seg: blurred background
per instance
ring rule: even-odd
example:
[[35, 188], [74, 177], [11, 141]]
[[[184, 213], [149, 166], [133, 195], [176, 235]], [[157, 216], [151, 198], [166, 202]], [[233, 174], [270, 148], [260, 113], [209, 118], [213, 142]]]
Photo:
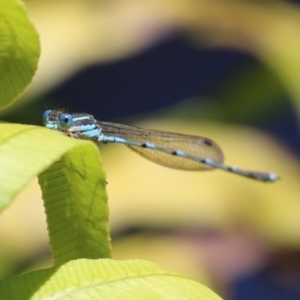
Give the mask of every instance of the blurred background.
[[[226, 163], [253, 170], [272, 171], [280, 175], [281, 180], [275, 183], [262, 183], [220, 171], [188, 172], [164, 168], [145, 160], [121, 145], [104, 145], [99, 148], [107, 175], [113, 252], [113, 259], [147, 259], [206, 284], [226, 299], [239, 300], [258, 299], [300, 299], [300, 172], [299, 163], [300, 145], [299, 130], [300, 96], [300, 1], [194, 0], [64, 0], [41, 1], [28, 0], [26, 4], [30, 18], [40, 33], [42, 53], [38, 71], [31, 86], [11, 107], [0, 113], [1, 120], [42, 126], [42, 114], [46, 109], [64, 108], [71, 112], [86, 112], [94, 115], [97, 119], [208, 137], [218, 143], [225, 153]], [[0, 216], [0, 278], [6, 278], [31, 269], [49, 266], [51, 262], [43, 204], [37, 180], [34, 180]]]

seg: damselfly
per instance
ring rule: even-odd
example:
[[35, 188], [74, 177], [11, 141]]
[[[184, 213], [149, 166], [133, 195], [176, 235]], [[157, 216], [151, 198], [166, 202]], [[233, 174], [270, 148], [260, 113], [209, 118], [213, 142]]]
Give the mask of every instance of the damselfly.
[[216, 168], [250, 178], [262, 181], [276, 181], [279, 177], [274, 173], [244, 170], [236, 167], [223, 164], [224, 157], [221, 149], [216, 143], [207, 138], [182, 134], [147, 129], [109, 122], [98, 121], [91, 115], [82, 113], [70, 114], [55, 110], [47, 110], [43, 116], [43, 120], [46, 127], [52, 129], [62, 132], [73, 138], [93, 140], [96, 144], [117, 143], [125, 144], [125, 145], [145, 158], [161, 165], [177, 169], [188, 170], [207, 170]]

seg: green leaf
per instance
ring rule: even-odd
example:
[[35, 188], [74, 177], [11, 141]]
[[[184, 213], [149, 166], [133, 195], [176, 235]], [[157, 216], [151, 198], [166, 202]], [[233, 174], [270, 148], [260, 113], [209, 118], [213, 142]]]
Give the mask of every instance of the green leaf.
[[41, 127], [12, 124], [0, 124], [0, 170], [6, 170], [0, 173], [0, 208], [2, 209], [10, 203], [16, 195], [36, 174], [40, 174], [39, 179], [42, 188], [47, 218], [51, 246], [55, 262], [54, 267], [43, 270], [39, 270], [1, 281], [0, 286], [1, 299], [92, 299], [195, 299], [216, 300], [221, 299], [206, 287], [188, 278], [168, 271], [150, 262], [136, 260], [119, 262], [108, 259], [96, 260], [110, 255], [110, 247], [107, 221], [108, 217], [107, 199], [105, 189], [105, 177], [102, 170], [97, 147], [91, 142], [68, 138], [61, 134]]
[[42, 173], [38, 178], [42, 188], [44, 203], [46, 211], [50, 242], [55, 264], [61, 264], [71, 259], [80, 258], [101, 258], [110, 256], [110, 249], [108, 223], [108, 213], [107, 198], [105, 188], [105, 176], [101, 166], [98, 148], [91, 142], [72, 139], [42, 127], [20, 125], [14, 124], [0, 124], [0, 192], [0, 210], [9, 205], [18, 192], [28, 184], [35, 175]]
[[0, 295], [5, 299], [15, 300], [26, 299], [99, 299], [122, 300], [127, 299], [150, 300], [167, 299], [220, 300], [221, 298], [214, 293], [208, 288], [194, 281], [176, 273], [170, 272], [151, 262], [139, 260], [121, 261], [114, 261], [109, 259], [93, 260], [82, 259], [69, 262], [62, 266], [43, 270], [39, 270], [0, 282]]
[[38, 60], [40, 53], [39, 37], [35, 29], [29, 20], [22, 2], [15, 0], [0, 0], [0, 5], [1, 9], [0, 14], [0, 96], [0, 109], [8, 106], [30, 83], [34, 75], [37, 68]]

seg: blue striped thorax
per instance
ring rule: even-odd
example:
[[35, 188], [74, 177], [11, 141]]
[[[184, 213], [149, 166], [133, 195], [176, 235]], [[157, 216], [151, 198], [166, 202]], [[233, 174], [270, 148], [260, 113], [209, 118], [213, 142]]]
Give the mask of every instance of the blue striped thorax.
[[67, 133], [72, 136], [78, 138], [97, 139], [101, 133], [101, 130], [97, 124], [93, 116], [86, 114], [82, 115], [78, 114], [73, 114], [73, 115], [59, 111], [48, 110], [43, 114], [43, 119], [44, 123], [47, 128], [56, 130]]

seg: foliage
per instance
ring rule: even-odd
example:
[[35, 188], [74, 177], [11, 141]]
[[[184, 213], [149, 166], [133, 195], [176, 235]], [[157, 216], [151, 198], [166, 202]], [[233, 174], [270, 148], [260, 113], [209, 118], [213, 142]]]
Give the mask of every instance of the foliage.
[[[13, 200], [17, 194], [34, 176], [38, 175], [45, 206], [51, 248], [53, 255], [54, 266], [48, 269], [35, 271], [0, 282], [0, 291], [1, 299], [51, 299], [55, 298], [66, 299], [98, 298], [105, 299], [151, 299], [220, 299], [207, 288], [196, 282], [174, 273], [169, 272], [154, 264], [144, 261], [114, 261], [110, 259], [110, 241], [108, 223], [108, 211], [105, 174], [103, 172], [98, 150], [91, 142], [74, 140], [44, 128], [17, 124], [0, 124], [0, 192], [0, 209], [7, 207]], [[30, 82], [36, 70], [40, 50], [38, 35], [26, 15], [23, 4], [16, 0], [0, 0], [1, 13], [0, 20], [2, 24], [0, 32], [0, 70], [1, 78], [0, 89], [1, 93], [0, 108], [7, 107], [23, 91]]]

